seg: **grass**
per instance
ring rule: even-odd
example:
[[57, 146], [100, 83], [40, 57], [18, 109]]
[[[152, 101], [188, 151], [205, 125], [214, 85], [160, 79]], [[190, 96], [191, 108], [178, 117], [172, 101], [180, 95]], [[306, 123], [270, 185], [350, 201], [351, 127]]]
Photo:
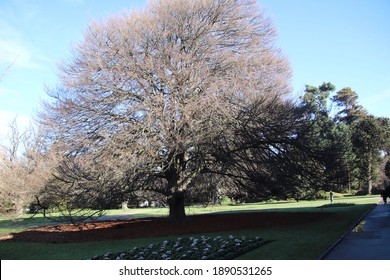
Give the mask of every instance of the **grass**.
[[[241, 257], [241, 259], [271, 259], [280, 260], [299, 259], [304, 260], [317, 259], [338, 239], [351, 228], [360, 218], [366, 212], [374, 206], [370, 204], [365, 205], [357, 205], [353, 207], [337, 208], [332, 208], [330, 212], [336, 213], [335, 214], [313, 224], [308, 227], [298, 225], [286, 228], [281, 227], [270, 229], [261, 229], [257, 231], [258, 235], [265, 239], [272, 238], [276, 240], [265, 246], [260, 250], [255, 250]], [[324, 210], [328, 212], [328, 209]]]
[[[295, 202], [256, 203], [237, 206], [230, 206], [226, 205], [209, 207], [191, 207], [186, 210], [188, 215], [218, 212], [226, 213], [244, 211], [308, 212], [330, 212], [334, 214], [312, 223], [310, 227], [306, 225], [298, 225], [286, 227], [281, 226], [272, 228], [265, 228], [224, 232], [223, 235], [246, 236], [259, 236], [264, 239], [274, 241], [260, 248], [239, 257], [241, 259], [279, 259], [283, 260], [296, 259], [316, 259], [339, 238], [353, 226], [360, 217], [377, 203], [379, 196], [371, 196], [355, 197], [337, 197], [333, 203], [346, 204], [356, 204], [352, 207], [320, 207], [330, 202], [323, 200]], [[190, 237], [186, 236], [172, 236], [140, 239], [68, 244], [49, 244], [17, 242], [0, 242], [0, 259], [37, 259], [44, 260], [55, 259], [59, 260], [64, 259], [87, 259], [93, 256], [110, 252], [119, 252], [137, 246], [143, 246], [169, 239], [174, 239], [178, 237]], [[22, 231], [34, 225], [40, 225], [48, 221], [38, 216], [31, 218], [27, 216], [15, 222], [5, 219], [0, 219], [0, 235], [5, 235], [17, 231]], [[167, 214], [167, 209], [146, 208], [142, 209], [116, 210], [109, 211], [108, 215], [128, 214], [135, 217], [148, 216], [161, 216]], [[211, 233], [206, 236], [217, 236], [223, 233]]]

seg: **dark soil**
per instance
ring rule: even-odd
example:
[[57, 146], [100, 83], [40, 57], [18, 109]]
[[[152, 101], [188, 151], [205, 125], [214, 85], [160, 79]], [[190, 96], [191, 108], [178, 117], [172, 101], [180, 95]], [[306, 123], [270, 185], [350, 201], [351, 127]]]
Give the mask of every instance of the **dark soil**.
[[11, 241], [26, 242], [65, 243], [87, 242], [98, 241], [141, 238], [161, 236], [192, 234], [199, 234], [211, 232], [216, 232], [267, 227], [267, 228], [281, 226], [292, 226], [298, 224], [309, 224], [325, 218], [332, 214], [328, 213], [308, 213], [302, 212], [298, 213], [258, 212], [250, 212], [248, 213], [220, 214], [213, 214], [189, 216], [186, 220], [179, 222], [172, 221], [167, 218], [145, 218], [81, 223], [76, 225], [70, 224], [62, 224], [32, 228], [23, 232], [10, 234], [7, 239]]

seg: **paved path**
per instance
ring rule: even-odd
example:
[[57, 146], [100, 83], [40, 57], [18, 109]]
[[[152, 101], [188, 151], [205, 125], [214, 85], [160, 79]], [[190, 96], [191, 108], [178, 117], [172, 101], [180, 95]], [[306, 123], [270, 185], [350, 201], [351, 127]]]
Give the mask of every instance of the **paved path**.
[[384, 204], [381, 200], [374, 209], [366, 215], [357, 227], [346, 235], [330, 252], [322, 258], [326, 260], [390, 260], [390, 204]]

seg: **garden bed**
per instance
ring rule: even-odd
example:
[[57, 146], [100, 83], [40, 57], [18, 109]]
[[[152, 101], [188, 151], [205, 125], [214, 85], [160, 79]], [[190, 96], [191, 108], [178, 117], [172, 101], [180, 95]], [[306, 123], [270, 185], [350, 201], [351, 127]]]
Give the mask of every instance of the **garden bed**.
[[134, 247], [129, 250], [116, 253], [108, 253], [101, 255], [94, 256], [91, 260], [181, 260], [224, 260], [233, 259], [255, 249], [256, 249], [270, 242], [259, 237], [249, 237], [243, 236], [239, 238], [230, 235], [226, 237], [221, 236], [211, 237], [202, 236], [198, 238], [193, 237], [183, 238], [178, 238], [175, 240], [167, 240], [157, 243], [153, 243], [143, 247]]
[[333, 213], [325, 212], [320, 213], [294, 212], [240, 212], [242, 213], [224, 214], [213, 214], [189, 216], [186, 220], [179, 222], [175, 222], [171, 221], [167, 218], [147, 218], [94, 222], [82, 223], [77, 225], [69, 224], [63, 224], [32, 228], [23, 232], [13, 233], [6, 238], [10, 241], [27, 242], [62, 243], [71, 243], [126, 239], [131, 239], [162, 236], [172, 236], [196, 234], [201, 234], [211, 232], [222, 232], [232, 230], [275, 227], [283, 225], [308, 224], [318, 221], [327, 217]]

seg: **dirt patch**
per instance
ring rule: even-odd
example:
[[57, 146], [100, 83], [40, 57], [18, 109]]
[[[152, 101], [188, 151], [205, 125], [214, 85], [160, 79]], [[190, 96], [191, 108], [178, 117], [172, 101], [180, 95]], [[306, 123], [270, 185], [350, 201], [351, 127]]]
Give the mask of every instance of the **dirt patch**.
[[309, 224], [325, 218], [332, 214], [328, 213], [284, 213], [262, 212], [252, 212], [250, 213], [218, 214], [214, 214], [190, 216], [184, 221], [178, 222], [173, 222], [166, 218], [147, 218], [81, 223], [77, 225], [69, 224], [63, 224], [52, 226], [36, 227], [20, 233], [14, 233], [9, 236], [9, 241], [28, 242], [61, 243], [71, 243], [140, 238], [175, 235], [194, 234], [198, 234], [210, 232], [219, 232], [231, 230], [250, 229], [254, 228], [284, 226], [300, 224]]

